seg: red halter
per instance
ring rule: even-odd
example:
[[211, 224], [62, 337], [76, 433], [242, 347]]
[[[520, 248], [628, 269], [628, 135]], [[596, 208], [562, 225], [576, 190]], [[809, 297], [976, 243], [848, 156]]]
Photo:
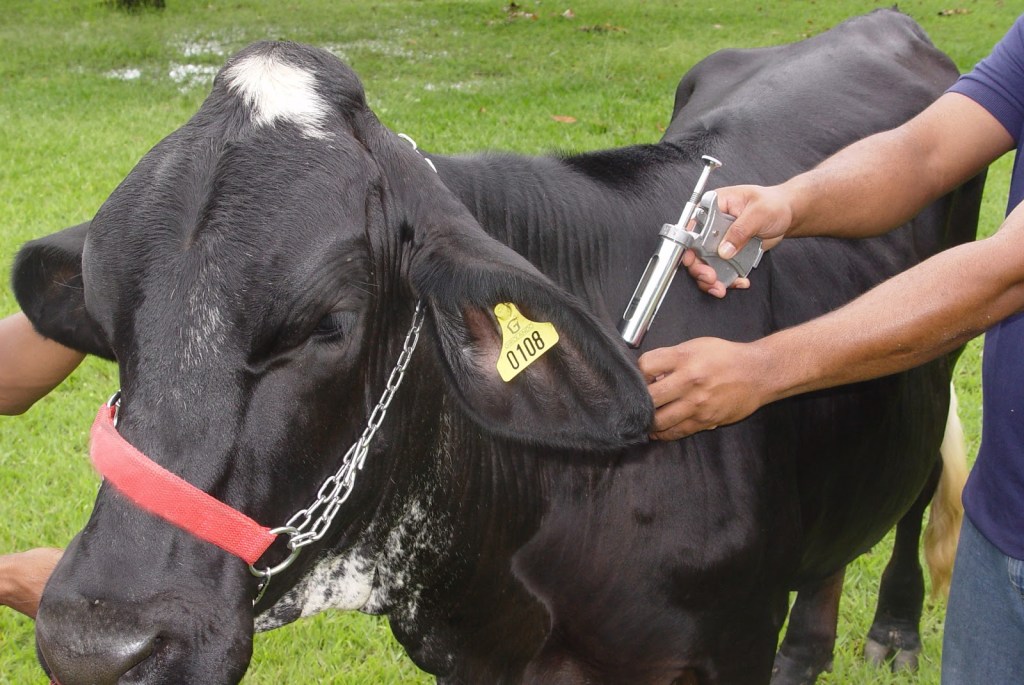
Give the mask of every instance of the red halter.
[[122, 494], [142, 509], [252, 564], [257, 561], [277, 537], [271, 530], [187, 482], [154, 462], [125, 440], [115, 429], [116, 403], [102, 405], [91, 429], [90, 457], [97, 471]]
[[[271, 529], [261, 525], [158, 465], [122, 438], [115, 427], [120, 391], [100, 408], [91, 432], [90, 456], [97, 470], [121, 493], [140, 508], [246, 561], [252, 574], [260, 580], [254, 604], [259, 602], [273, 577], [290, 566], [304, 547], [319, 541], [327, 532], [336, 514], [353, 490], [357, 473], [362, 469], [370, 445], [402, 380], [418, 342], [425, 316], [424, 304], [418, 300], [400, 357], [388, 378], [385, 389], [358, 441], [348, 449], [336, 473], [327, 478], [321, 486], [314, 502], [294, 514], [286, 525]], [[290, 554], [276, 566], [258, 569], [253, 566], [280, 534], [287, 534]]]

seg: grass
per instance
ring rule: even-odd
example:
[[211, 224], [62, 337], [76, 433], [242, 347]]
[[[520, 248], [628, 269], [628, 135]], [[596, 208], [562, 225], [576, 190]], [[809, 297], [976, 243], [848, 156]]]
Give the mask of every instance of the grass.
[[[446, 152], [493, 148], [536, 154], [554, 149], [585, 150], [657, 140], [669, 119], [675, 86], [682, 74], [704, 55], [723, 47], [768, 45], [799, 40], [873, 8], [875, 3], [835, 0], [685, 2], [662, 0], [629, 3], [607, 0], [557, 4], [522, 0], [515, 11], [502, 1], [434, 2], [424, 0], [352, 2], [346, 0], [208, 1], [168, 0], [166, 11], [119, 12], [100, 0], [57, 2], [7, 0], [0, 21], [0, 123], [5, 134], [0, 139], [0, 277], [8, 280], [10, 259], [21, 242], [88, 218], [140, 157], [199, 108], [213, 72], [229, 54], [253, 40], [286, 38], [329, 47], [351, 64], [364, 80], [371, 105], [389, 127], [413, 135], [424, 148]], [[0, 552], [38, 545], [62, 545], [85, 523], [97, 481], [85, 458], [87, 429], [95, 408], [117, 385], [116, 370], [109, 364], [90, 359], [58, 390], [23, 417], [2, 419], [0, 438]], [[404, 656], [381, 620], [354, 614], [321, 616], [259, 637], [247, 683], [317, 682], [359, 684], [430, 682]], [[844, 599], [835, 669], [825, 683], [938, 683], [942, 603], [926, 608], [924, 658], [919, 676], [882, 674], [864, 665], [857, 653], [872, 616], [877, 578], [889, 554], [886, 541], [851, 567]], [[965, 71], [984, 55], [1017, 16], [1010, 2], [919, 0], [899, 3]], [[33, 657], [31, 622], [7, 610], [0, 612], [0, 684], [44, 682]], [[974, 342], [960, 364], [956, 378], [972, 452], [977, 448], [980, 409], [978, 347]], [[1006, 159], [995, 164], [986, 198], [982, 230], [989, 234], [1001, 222], [1010, 168]], [[18, 308], [7, 289], [0, 289], [0, 315]], [[969, 12], [943, 17], [938, 12], [956, 7]]]

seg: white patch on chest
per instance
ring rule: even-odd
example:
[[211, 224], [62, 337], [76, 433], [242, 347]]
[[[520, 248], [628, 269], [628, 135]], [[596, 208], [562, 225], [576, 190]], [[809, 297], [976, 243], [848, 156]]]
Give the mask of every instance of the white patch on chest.
[[366, 604], [373, 590], [375, 571], [373, 560], [355, 552], [341, 555], [324, 557], [290, 590], [273, 606], [256, 617], [255, 627], [257, 631], [270, 630], [303, 617], [311, 616], [328, 609], [359, 610]]
[[407, 505], [403, 517], [388, 533], [383, 547], [375, 557], [369, 555], [365, 549], [349, 550], [339, 555], [325, 554], [307, 574], [272, 606], [255, 617], [256, 631], [266, 631], [329, 609], [357, 610], [372, 614], [397, 613], [408, 619], [415, 619], [422, 587], [414, 580], [413, 569], [425, 558], [431, 558], [438, 548], [445, 548], [451, 534], [446, 526], [430, 525], [428, 509], [416, 500]]
[[355, 555], [353, 556], [341, 556], [324, 560], [305, 578], [303, 584], [305, 591], [300, 611], [303, 617], [310, 616], [329, 608], [345, 610], [359, 610], [365, 605], [373, 589], [374, 570], [372, 561]]
[[272, 126], [278, 121], [290, 122], [298, 127], [305, 137], [323, 138], [327, 135], [321, 126], [329, 110], [328, 104], [316, 91], [316, 79], [314, 74], [281, 61], [272, 54], [248, 56], [229, 68], [225, 73], [231, 91], [239, 95], [250, 109], [254, 126]]
[[397, 612], [410, 620], [416, 617], [421, 594], [424, 588], [415, 576], [414, 569], [420, 569], [423, 563], [432, 565], [436, 556], [449, 546], [451, 532], [439, 521], [433, 520], [429, 507], [414, 499], [407, 507], [401, 520], [390, 530], [380, 556], [376, 561], [377, 583], [364, 608], [368, 613]]

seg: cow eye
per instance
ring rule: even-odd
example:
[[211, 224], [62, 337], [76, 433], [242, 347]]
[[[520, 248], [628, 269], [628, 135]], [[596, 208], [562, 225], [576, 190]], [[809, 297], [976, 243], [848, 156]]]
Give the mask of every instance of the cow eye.
[[349, 311], [334, 311], [322, 318], [311, 334], [315, 337], [325, 339], [331, 339], [339, 337], [349, 330], [354, 325], [356, 317], [355, 312]]

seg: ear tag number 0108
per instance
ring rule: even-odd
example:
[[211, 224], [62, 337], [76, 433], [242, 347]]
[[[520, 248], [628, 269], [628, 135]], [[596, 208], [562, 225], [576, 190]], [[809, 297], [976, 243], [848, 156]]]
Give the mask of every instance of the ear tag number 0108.
[[500, 303], [495, 306], [494, 310], [502, 337], [502, 347], [497, 363], [497, 369], [502, 380], [507, 383], [558, 343], [559, 337], [553, 325], [546, 322], [535, 322], [525, 317], [513, 303]]

